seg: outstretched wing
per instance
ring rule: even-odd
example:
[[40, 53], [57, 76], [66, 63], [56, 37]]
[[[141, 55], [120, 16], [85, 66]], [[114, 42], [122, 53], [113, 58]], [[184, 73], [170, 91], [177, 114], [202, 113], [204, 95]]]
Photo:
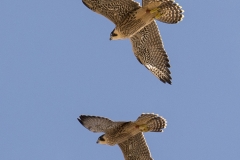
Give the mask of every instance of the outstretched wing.
[[158, 78], [162, 81], [162, 82], [171, 84], [171, 75], [170, 77], [171, 72], [169, 70], [170, 66], [168, 57], [163, 45], [159, 30], [155, 21], [153, 21], [148, 25], [138, 32], [133, 36], [130, 38], [132, 45], [134, 54], [141, 64], [142, 64], [149, 70]]
[[184, 15], [182, 14], [184, 11], [181, 6], [173, 0], [142, 0], [142, 5], [144, 6], [152, 2], [156, 1], [161, 2], [161, 3], [158, 8], [158, 10], [159, 16], [155, 17], [158, 20], [165, 23], [173, 24], [177, 23], [183, 19]]
[[119, 22], [121, 22], [130, 11], [133, 11], [139, 8], [140, 8], [140, 4], [132, 0], [82, 0], [82, 1], [87, 7], [95, 12], [100, 14], [104, 16], [116, 24]]
[[84, 127], [93, 132], [106, 132], [111, 129], [113, 129], [118, 126], [126, 122], [113, 122], [113, 121], [109, 119], [104, 117], [94, 116], [84, 115], [80, 115], [82, 116], [79, 116], [78, 120]]
[[151, 155], [147, 144], [144, 137], [143, 133], [138, 133], [138, 134], [119, 144], [118, 144], [120, 148], [121, 149], [124, 156], [125, 160], [154, 160], [151, 157]]

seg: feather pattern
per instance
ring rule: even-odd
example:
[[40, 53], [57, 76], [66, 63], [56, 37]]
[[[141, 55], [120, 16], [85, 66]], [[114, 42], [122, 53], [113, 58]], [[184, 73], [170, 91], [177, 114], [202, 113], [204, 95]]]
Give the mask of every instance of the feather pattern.
[[118, 144], [124, 156], [125, 160], [153, 160], [151, 156], [151, 154], [145, 139], [143, 133], [139, 133], [134, 136], [123, 142]]
[[183, 19], [183, 11], [181, 7], [173, 0], [142, 0], [143, 7], [140, 6], [140, 4], [132, 0], [82, 0], [87, 7], [95, 12], [100, 14], [104, 16], [110, 20], [116, 25], [115, 29], [111, 32], [110, 39], [113, 40], [129, 38], [132, 44], [134, 54], [141, 64], [142, 64], [150, 71], [160, 80], [165, 83], [171, 84], [170, 67], [169, 60], [166, 52], [164, 48], [160, 34], [157, 26], [155, 20], [171, 24], [177, 23]]
[[77, 119], [82, 125], [88, 129], [93, 132], [105, 132], [105, 134], [99, 137], [99, 141], [103, 144], [113, 145], [118, 144], [124, 156], [125, 160], [152, 160], [152, 158], [147, 144], [143, 134], [142, 129], [146, 132], [162, 132], [163, 129], [166, 128], [166, 120], [162, 117], [157, 114], [151, 113], [143, 113], [138, 117], [136, 121], [113, 121], [107, 118], [103, 117], [95, 116], [82, 115]]
[[170, 67], [169, 60], [166, 51], [165, 51], [159, 31], [155, 21], [145, 27], [133, 36], [130, 39], [132, 44], [133, 50], [134, 53], [139, 62], [142, 64], [149, 70], [159, 79], [163, 82], [171, 84], [171, 79], [172, 79], [170, 75], [171, 73], [169, 69]]
[[79, 116], [78, 120], [84, 127], [93, 132], [106, 132], [112, 129], [114, 129], [118, 126], [120, 126], [124, 123], [126, 122], [113, 122], [113, 121], [109, 119], [104, 117], [94, 116], [84, 115], [80, 115], [82, 116]]

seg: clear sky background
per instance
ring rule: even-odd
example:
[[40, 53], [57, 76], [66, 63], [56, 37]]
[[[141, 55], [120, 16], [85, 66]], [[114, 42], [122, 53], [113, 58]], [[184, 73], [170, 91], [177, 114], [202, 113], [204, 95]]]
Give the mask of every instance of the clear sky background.
[[146, 139], [155, 160], [227, 160], [237, 160], [240, 156], [240, 31], [240, 23], [239, 14], [240, 2], [236, 0], [220, 1], [211, 1], [207, 0], [195, 1], [178, 0], [177, 2], [183, 7], [185, 18], [180, 24], [171, 25], [158, 22], [164, 45], [170, 59], [172, 78], [172, 85], [165, 84], [160, 81], [138, 62], [133, 53], [130, 40], [109, 41], [109, 36], [115, 25], [104, 17], [93, 12], [83, 5], [81, 0], [68, 1], [64, 0], [0, 0], [0, 7], [0, 148], [0, 160], [40, 160], [44, 159], [69, 160], [91, 160], [96, 159], [103, 160], [122, 160], [123, 156], [117, 145], [113, 147], [96, 144], [96, 140], [101, 134], [93, 133], [87, 130], [77, 121], [77, 117], [81, 114], [104, 116], [114, 120], [134, 120], [143, 112], [157, 113], [167, 119], [168, 125], [163, 133], [145, 133]]

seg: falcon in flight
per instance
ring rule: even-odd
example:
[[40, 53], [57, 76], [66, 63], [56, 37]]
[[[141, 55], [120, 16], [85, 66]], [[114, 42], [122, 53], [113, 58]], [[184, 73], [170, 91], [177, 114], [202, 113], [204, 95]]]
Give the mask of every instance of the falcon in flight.
[[91, 10], [104, 16], [110, 20], [115, 24], [115, 29], [111, 32], [110, 36], [110, 40], [114, 40], [123, 39], [129, 38], [132, 44], [133, 51], [138, 61], [142, 64], [149, 70], [159, 79], [163, 82], [171, 84], [171, 73], [169, 70], [170, 66], [168, 57], [163, 45], [159, 30], [155, 21], [156, 20], [169, 24], [173, 24], [177, 23], [183, 19], [183, 11], [179, 5], [172, 0], [142, 0], [142, 8], [139, 3], [132, 0], [81, 0]]
[[136, 121], [113, 121], [107, 118], [103, 117], [95, 116], [81, 115], [78, 120], [84, 127], [93, 132], [103, 132], [105, 133], [98, 138], [97, 143], [110, 145], [112, 146], [118, 144], [124, 156], [125, 160], [153, 160], [147, 144], [144, 137], [143, 132], [163, 132], [163, 130], [167, 125], [167, 121], [162, 117], [155, 114], [142, 114], [138, 117]]

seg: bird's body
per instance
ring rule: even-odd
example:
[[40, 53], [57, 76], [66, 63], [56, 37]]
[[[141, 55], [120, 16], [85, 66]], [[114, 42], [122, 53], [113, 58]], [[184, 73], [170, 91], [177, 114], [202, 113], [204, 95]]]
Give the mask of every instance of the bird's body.
[[110, 145], [112, 146], [118, 144], [122, 151], [126, 160], [130, 160], [131, 158], [136, 159], [138, 158], [142, 160], [152, 159], [147, 144], [145, 140], [142, 132], [162, 132], [164, 128], [166, 128], [167, 124], [165, 118], [161, 117], [156, 114], [141, 114], [136, 121], [130, 121], [114, 122], [107, 118], [102, 117], [94, 116], [81, 115], [78, 120], [82, 125], [91, 131], [96, 132], [102, 132], [106, 133], [99, 137], [97, 143]]
[[133, 10], [128, 13], [123, 20], [117, 23], [116, 24], [116, 28], [115, 26], [114, 33], [118, 35], [116, 36], [112, 36], [112, 38], [113, 40], [129, 38], [136, 34], [138, 32], [143, 28], [152, 22], [157, 13], [156, 12], [151, 13], [152, 10], [156, 8], [156, 6], [158, 6], [160, 2], [154, 2], [147, 5], [148, 6], [140, 7], [141, 6], [135, 7], [137, 8]]
[[104, 16], [110, 20], [116, 25], [115, 29], [111, 33], [110, 40], [114, 40], [123, 39], [129, 38], [132, 44], [134, 53], [139, 62], [145, 66], [149, 70], [158, 78], [163, 82], [171, 84], [171, 78], [169, 68], [170, 67], [168, 57], [164, 49], [160, 34], [157, 26], [155, 20], [157, 20], [166, 23], [173, 24], [181, 21], [184, 16], [182, 15], [183, 11], [179, 5], [172, 0], [143, 0], [142, 3], [143, 7], [140, 6], [140, 4], [132, 0], [83, 0], [83, 3], [90, 9]]
[[120, 143], [121, 143], [125, 141], [131, 137], [137, 134], [138, 132], [139, 134], [139, 129], [135, 128], [135, 124], [134, 123], [130, 121], [131, 122], [125, 122], [121, 125], [118, 126], [118, 127], [111, 130], [105, 133], [104, 138], [106, 139], [106, 143], [104, 143], [112, 146]]

